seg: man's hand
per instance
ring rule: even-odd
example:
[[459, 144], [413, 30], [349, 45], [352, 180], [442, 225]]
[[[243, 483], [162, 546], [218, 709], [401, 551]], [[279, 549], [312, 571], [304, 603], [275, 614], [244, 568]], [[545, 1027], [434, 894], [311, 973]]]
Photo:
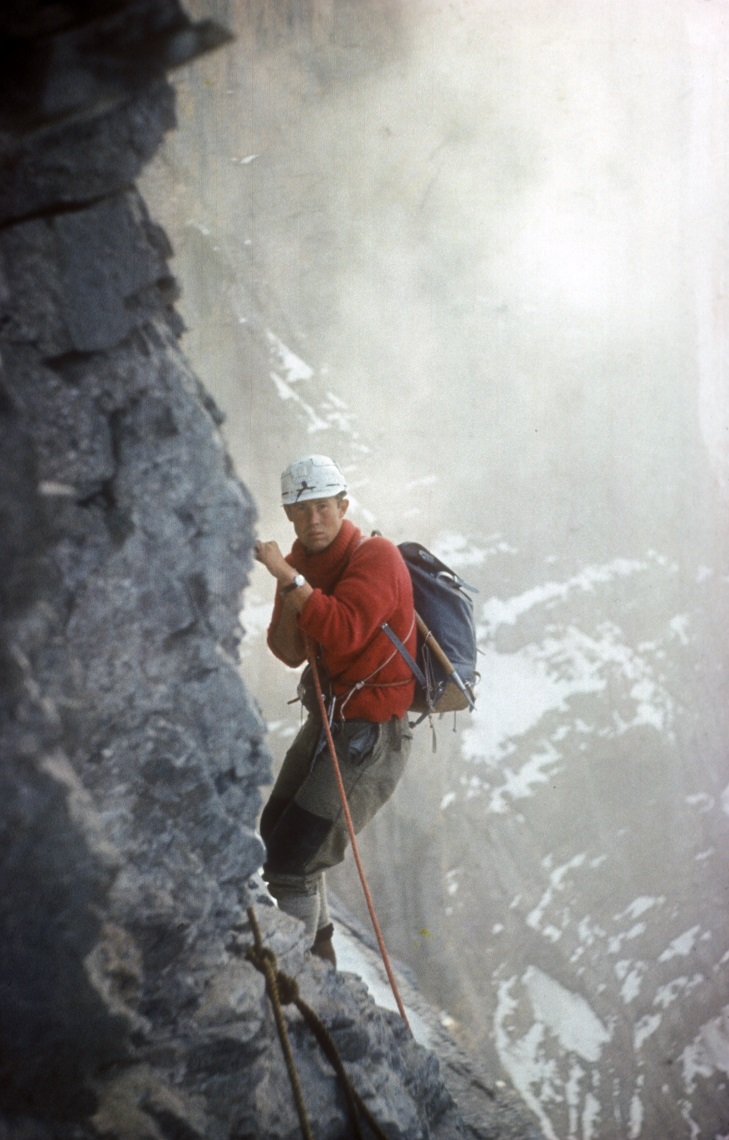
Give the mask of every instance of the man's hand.
[[[285, 560], [276, 541], [257, 541], [254, 548], [255, 559], [262, 563], [273, 577], [277, 579], [280, 589], [292, 584], [296, 572], [292, 566]], [[312, 587], [307, 583], [284, 596], [284, 610], [291, 610], [295, 613], [301, 612], [312, 592]]]
[[277, 541], [259, 541], [255, 543], [254, 552], [255, 558], [265, 566], [269, 573], [280, 581], [285, 581], [292, 577], [292, 569], [283, 556]]

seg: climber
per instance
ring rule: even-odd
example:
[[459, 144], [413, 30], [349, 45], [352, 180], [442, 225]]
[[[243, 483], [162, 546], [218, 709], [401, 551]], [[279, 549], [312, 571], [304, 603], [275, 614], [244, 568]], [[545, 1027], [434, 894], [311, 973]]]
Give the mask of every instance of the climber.
[[[386, 621], [413, 654], [417, 641], [410, 576], [397, 547], [381, 536], [366, 538], [345, 516], [349, 505], [345, 480], [339, 466], [327, 456], [311, 455], [290, 464], [281, 476], [282, 504], [297, 536], [286, 558], [275, 541], [257, 541], [254, 554], [278, 582], [267, 645], [276, 657], [290, 667], [298, 667], [307, 659], [307, 645], [316, 656], [317, 670], [330, 695], [328, 710], [339, 764], [355, 832], [360, 830], [392, 794], [405, 768], [412, 740], [406, 714], [412, 700], [414, 684], [409, 667], [379, 627]], [[304, 921], [312, 952], [336, 965], [324, 873], [343, 860], [349, 838], [318, 706], [307, 695], [308, 668], [298, 689], [309, 714], [288, 751], [261, 818], [260, 829], [266, 849], [264, 877], [281, 910]]]

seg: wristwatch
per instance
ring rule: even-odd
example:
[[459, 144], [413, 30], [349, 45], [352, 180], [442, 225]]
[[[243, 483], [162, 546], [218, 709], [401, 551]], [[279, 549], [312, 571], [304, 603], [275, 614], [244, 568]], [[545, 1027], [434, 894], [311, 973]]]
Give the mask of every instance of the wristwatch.
[[301, 573], [297, 573], [291, 582], [281, 588], [280, 593], [284, 595], [297, 589], [305, 584], [306, 580]]

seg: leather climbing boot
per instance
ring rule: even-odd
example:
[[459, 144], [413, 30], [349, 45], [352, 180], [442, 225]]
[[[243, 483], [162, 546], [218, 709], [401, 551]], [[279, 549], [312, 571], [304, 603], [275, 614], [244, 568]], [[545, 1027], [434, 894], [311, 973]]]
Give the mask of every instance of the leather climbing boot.
[[334, 927], [331, 923], [317, 931], [314, 942], [311, 948], [311, 953], [331, 963], [336, 970], [336, 956], [333, 944], [333, 939]]

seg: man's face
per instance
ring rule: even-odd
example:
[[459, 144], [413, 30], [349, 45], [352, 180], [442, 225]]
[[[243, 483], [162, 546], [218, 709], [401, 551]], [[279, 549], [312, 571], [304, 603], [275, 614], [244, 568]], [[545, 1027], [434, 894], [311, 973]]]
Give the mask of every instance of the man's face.
[[331, 497], [322, 499], [309, 500], [285, 507], [286, 514], [293, 524], [297, 536], [307, 550], [312, 554], [325, 550], [334, 540], [339, 532], [349, 504], [348, 500]]

